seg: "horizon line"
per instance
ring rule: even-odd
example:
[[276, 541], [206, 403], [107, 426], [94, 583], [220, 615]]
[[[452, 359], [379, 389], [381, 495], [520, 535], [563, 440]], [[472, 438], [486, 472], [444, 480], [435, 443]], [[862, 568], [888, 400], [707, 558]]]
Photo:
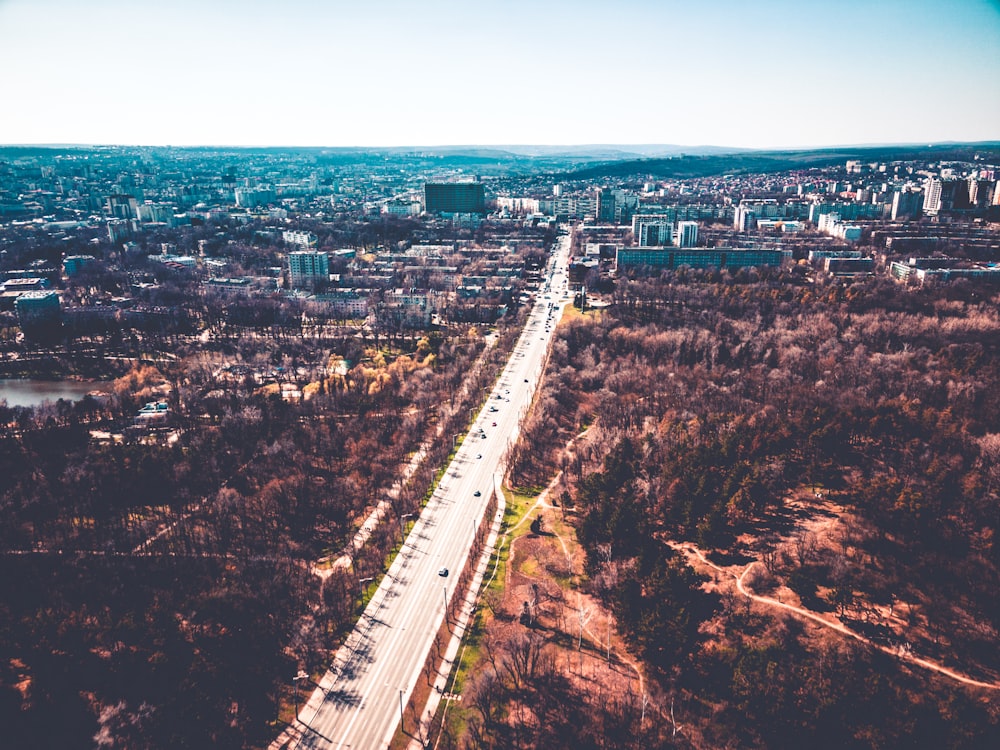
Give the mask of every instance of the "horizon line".
[[275, 149], [403, 150], [490, 149], [494, 150], [543, 148], [548, 149], [625, 149], [632, 148], [653, 149], [658, 148], [679, 150], [688, 149], [710, 149], [722, 152], [772, 151], [787, 152], [838, 149], [884, 148], [889, 147], [933, 148], [940, 146], [1000, 146], [1000, 138], [995, 139], [966, 141], [952, 140], [817, 144], [790, 146], [737, 146], [706, 144], [593, 142], [587, 143], [477, 143], [374, 145], [267, 144], [263, 143], [247, 144], [203, 143], [190, 144], [105, 142], [101, 143], [69, 142], [34, 142], [0, 143], [0, 149], [9, 148], [101, 148], [252, 149], [258, 148]]

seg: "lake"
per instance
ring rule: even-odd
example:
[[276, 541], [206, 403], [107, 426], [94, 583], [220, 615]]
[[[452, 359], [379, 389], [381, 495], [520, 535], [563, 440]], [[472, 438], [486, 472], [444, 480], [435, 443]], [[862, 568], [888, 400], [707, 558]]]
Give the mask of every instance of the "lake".
[[56, 401], [61, 398], [72, 401], [80, 399], [89, 392], [97, 390], [105, 392], [110, 391], [111, 383], [104, 381], [56, 381], [29, 379], [0, 379], [0, 399], [6, 399], [8, 407], [34, 407], [46, 401]]

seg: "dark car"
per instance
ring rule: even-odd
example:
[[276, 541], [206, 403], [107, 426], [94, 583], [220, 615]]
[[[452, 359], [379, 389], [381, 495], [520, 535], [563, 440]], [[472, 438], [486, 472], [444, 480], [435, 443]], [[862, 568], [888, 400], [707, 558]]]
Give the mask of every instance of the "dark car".
[[443, 567], [438, 570], [438, 575], [442, 577], [446, 577], [449, 575], [449, 571], [447, 567]]
[[474, 496], [476, 497], [480, 497], [481, 495], [481, 491], [477, 490], [474, 492]]

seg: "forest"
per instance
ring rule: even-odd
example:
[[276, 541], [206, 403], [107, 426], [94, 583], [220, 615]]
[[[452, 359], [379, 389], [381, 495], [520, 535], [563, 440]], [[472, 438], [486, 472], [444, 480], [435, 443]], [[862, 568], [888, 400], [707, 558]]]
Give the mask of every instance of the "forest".
[[[159, 356], [134, 365], [105, 395], [29, 408], [0, 405], [0, 711], [5, 741], [13, 747], [264, 747], [285, 726], [294, 700], [294, 675], [321, 671], [359, 613], [360, 580], [380, 574], [399, 539], [402, 516], [419, 508], [459, 433], [504, 361], [520, 324], [514, 318], [487, 339], [475, 326], [389, 340], [351, 335], [313, 339], [249, 329], [201, 342], [182, 340], [173, 356]], [[351, 550], [350, 566], [335, 565], [364, 515], [385, 498], [392, 506], [365, 546]], [[159, 399], [168, 407], [169, 420], [150, 428], [131, 424], [139, 407]], [[419, 448], [424, 458], [400, 486], [401, 469]], [[282, 398], [286, 381], [301, 397]]]
[[[544, 487], [555, 475], [558, 503], [587, 554], [584, 590], [608, 607], [631, 653], [640, 658], [658, 708], [644, 720], [643, 747], [991, 747], [1000, 743], [998, 690], [967, 685], [917, 665], [912, 656], [950, 669], [972, 681], [998, 686], [1000, 617], [1000, 301], [994, 289], [962, 284], [912, 290], [878, 278], [852, 284], [809, 282], [793, 272], [693, 272], [683, 269], [653, 278], [619, 278], [607, 308], [570, 316], [560, 326], [543, 388], [514, 457], [513, 483], [523, 487]], [[566, 740], [537, 740], [537, 731], [513, 732], [514, 723], [538, 730], [543, 717], [524, 718], [519, 690], [508, 681], [489, 709], [516, 744], [472, 736], [469, 747], [634, 747], [636, 697], [616, 711], [611, 701], [584, 715]], [[787, 603], [827, 617], [864, 640], [813, 627], [808, 619], [779, 614]], [[740, 571], [754, 601], [721, 584], [731, 570]], [[583, 701], [592, 690], [577, 681], [574, 688]], [[678, 734], [667, 707], [685, 727]], [[578, 737], [601, 737], [582, 746]]]

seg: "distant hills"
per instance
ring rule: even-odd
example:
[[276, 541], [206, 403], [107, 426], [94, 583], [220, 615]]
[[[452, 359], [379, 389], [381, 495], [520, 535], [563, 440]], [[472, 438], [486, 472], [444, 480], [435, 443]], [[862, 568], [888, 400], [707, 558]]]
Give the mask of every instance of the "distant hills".
[[849, 159], [858, 159], [866, 163], [912, 160], [935, 161], [971, 161], [977, 157], [985, 164], [1000, 164], [1000, 141], [970, 143], [896, 144], [841, 146], [814, 149], [762, 150], [705, 145], [649, 144], [411, 146], [403, 147], [286, 147], [200, 146], [196, 147], [79, 145], [0, 145], [0, 158], [20, 158], [85, 152], [91, 150], [115, 150], [182, 151], [239, 155], [308, 154], [327, 164], [354, 164], [390, 157], [457, 168], [467, 168], [487, 175], [522, 171], [547, 174], [562, 180], [641, 177], [686, 179], [721, 174], [769, 173], [831, 166]]

